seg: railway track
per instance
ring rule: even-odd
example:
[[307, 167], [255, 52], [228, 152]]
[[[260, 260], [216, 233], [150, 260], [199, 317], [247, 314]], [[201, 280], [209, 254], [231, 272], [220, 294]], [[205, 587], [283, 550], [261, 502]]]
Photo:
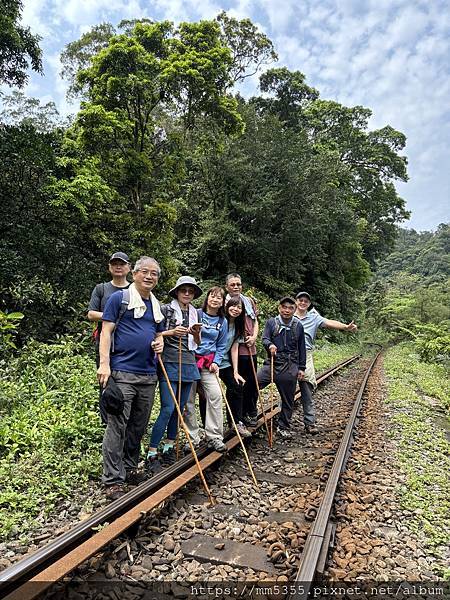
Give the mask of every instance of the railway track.
[[[198, 505], [201, 511], [209, 511], [208, 519], [212, 526], [204, 535], [193, 530], [184, 535], [182, 555], [192, 562], [210, 561], [214, 564], [226, 563], [241, 571], [244, 580], [259, 570], [246, 566], [244, 558], [239, 565], [233, 557], [240, 554], [239, 544], [243, 545], [248, 564], [253, 550], [254, 567], [261, 558], [260, 570], [267, 579], [282, 577], [282, 581], [301, 582], [294, 590], [307, 592], [302, 583], [313, 579], [317, 570], [323, 569], [324, 559], [332, 531], [329, 521], [334, 493], [351, 444], [353, 428], [357, 420], [364, 388], [374, 360], [366, 372], [353, 407], [348, 406], [348, 414], [338, 419], [334, 414], [322, 434], [314, 437], [320, 445], [307, 446], [304, 439], [276, 445], [272, 451], [268, 452], [266, 439], [262, 436], [252, 444], [251, 458], [260, 486], [247, 496], [255, 502], [256, 515], [244, 509], [242, 515], [237, 514], [234, 487], [221, 480], [222, 469], [210, 475], [213, 492], [219, 503], [213, 508], [205, 507], [206, 499]], [[79, 523], [71, 530], [0, 573], [0, 597], [9, 600], [23, 600], [37, 597], [55, 582], [64, 577], [126, 531], [149, 518], [155, 508], [178, 492], [199, 475], [192, 457], [185, 457], [88, 519]], [[253, 517], [253, 523], [257, 536], [250, 543], [239, 540], [239, 534], [234, 534], [235, 540], [226, 539], [225, 528], [221, 526], [224, 537], [214, 538], [214, 526], [231, 519], [232, 524], [245, 522], [246, 514]], [[235, 482], [248, 480], [247, 488], [251, 489], [251, 478], [243, 458], [239, 457], [237, 461], [225, 461], [224, 470], [230, 469]], [[203, 447], [198, 453], [202, 468], [207, 469], [222, 459], [222, 455]], [[359, 357], [355, 356], [322, 373], [318, 379], [319, 383], [325, 381], [338, 371], [355, 362]], [[283, 531], [283, 523], [290, 523], [290, 538], [285, 537], [283, 542], [276, 542], [277, 528]], [[227, 444], [230, 450], [239, 445], [239, 439], [230, 431], [227, 436]], [[304, 468], [296, 469], [292, 466], [300, 456], [314, 459], [304, 461]], [[282, 456], [288, 447], [287, 473], [281, 473]], [[309, 506], [302, 507], [294, 501], [299, 492], [298, 485], [302, 485], [300, 496]], [[279, 494], [280, 486], [289, 502], [273, 502]], [[271, 412], [266, 412], [266, 418], [272, 418], [280, 411], [276, 405]], [[265, 526], [269, 532], [270, 544], [260, 531]], [[261, 414], [258, 426], [264, 435], [264, 421]], [[275, 514], [270, 508], [277, 504]], [[291, 542], [291, 547], [287, 549], [287, 540]], [[235, 533], [241, 527], [234, 526]]]

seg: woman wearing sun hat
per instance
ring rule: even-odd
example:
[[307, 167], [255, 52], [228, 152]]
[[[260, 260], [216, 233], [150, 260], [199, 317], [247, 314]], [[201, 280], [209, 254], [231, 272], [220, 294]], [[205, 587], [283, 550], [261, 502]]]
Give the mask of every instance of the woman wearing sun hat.
[[[180, 407], [182, 412], [189, 396], [193, 382], [201, 378], [196, 364], [195, 351], [201, 342], [200, 325], [197, 310], [191, 305], [192, 300], [199, 297], [202, 291], [193, 277], [182, 276], [177, 281], [175, 286], [168, 293], [173, 299], [170, 303], [162, 306], [161, 310], [165, 318], [166, 331], [163, 332], [164, 340], [164, 350], [161, 356], [169, 378], [171, 386], [176, 398], [180, 397]], [[153, 426], [147, 460], [147, 467], [150, 471], [155, 472], [165, 465], [175, 461], [175, 454], [173, 447], [177, 435], [178, 417], [167, 382], [162, 373], [158, 371], [161, 406], [160, 412]], [[158, 457], [158, 447], [167, 429], [167, 435], [163, 450], [161, 462]], [[178, 389], [180, 378], [179, 368], [180, 352], [180, 339], [181, 341], [181, 390]]]

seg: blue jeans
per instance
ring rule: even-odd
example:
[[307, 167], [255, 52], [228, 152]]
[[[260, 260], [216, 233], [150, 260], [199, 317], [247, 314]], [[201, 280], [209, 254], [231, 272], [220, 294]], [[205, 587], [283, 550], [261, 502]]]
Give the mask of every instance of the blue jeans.
[[[173, 440], [176, 438], [178, 426], [178, 413], [176, 409], [166, 381], [160, 379], [159, 384], [161, 408], [158, 417], [153, 426], [150, 443], [150, 448], [157, 448], [163, 437], [164, 433], [167, 427], [167, 439]], [[190, 394], [192, 382], [181, 382], [181, 390], [180, 407], [182, 412]], [[170, 383], [176, 398], [178, 399], [178, 382], [172, 381]]]

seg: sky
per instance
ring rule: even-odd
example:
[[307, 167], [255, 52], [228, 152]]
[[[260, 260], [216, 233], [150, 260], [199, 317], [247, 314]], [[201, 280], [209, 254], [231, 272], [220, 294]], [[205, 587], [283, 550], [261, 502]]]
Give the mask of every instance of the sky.
[[[272, 41], [279, 56], [278, 65], [305, 73], [307, 84], [318, 89], [323, 99], [335, 100], [347, 106], [363, 105], [373, 111], [370, 128], [378, 128], [388, 124], [407, 135], [407, 145], [403, 153], [408, 157], [409, 182], [396, 184], [399, 194], [405, 199], [407, 209], [411, 211], [411, 219], [402, 225], [421, 231], [435, 229], [440, 222], [449, 222], [450, 210], [450, 11], [448, 0], [145, 0], [23, 0], [23, 22], [42, 37], [45, 76], [32, 75], [24, 93], [46, 102], [53, 100], [62, 114], [75, 113], [77, 107], [68, 103], [65, 97], [67, 83], [59, 78], [60, 66], [59, 56], [66, 43], [78, 38], [93, 25], [107, 21], [116, 25], [121, 19], [146, 17], [155, 20], [167, 19], [177, 22], [214, 18], [222, 9], [237, 18], [250, 18]], [[243, 90], [248, 94], [258, 93], [256, 79]]]

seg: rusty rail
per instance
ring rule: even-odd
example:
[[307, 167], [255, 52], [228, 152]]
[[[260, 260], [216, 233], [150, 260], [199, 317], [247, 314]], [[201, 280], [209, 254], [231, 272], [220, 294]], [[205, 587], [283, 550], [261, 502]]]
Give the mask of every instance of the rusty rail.
[[296, 591], [289, 596], [289, 600], [307, 600], [317, 569], [320, 559], [328, 550], [326, 536], [330, 520], [330, 516], [340, 475], [345, 467], [353, 439], [354, 430], [359, 418], [362, 403], [362, 399], [371, 371], [381, 353], [381, 349], [376, 355], [367, 369], [359, 390], [351, 413], [328, 478], [323, 496], [316, 513], [315, 519], [306, 540], [295, 581]]

